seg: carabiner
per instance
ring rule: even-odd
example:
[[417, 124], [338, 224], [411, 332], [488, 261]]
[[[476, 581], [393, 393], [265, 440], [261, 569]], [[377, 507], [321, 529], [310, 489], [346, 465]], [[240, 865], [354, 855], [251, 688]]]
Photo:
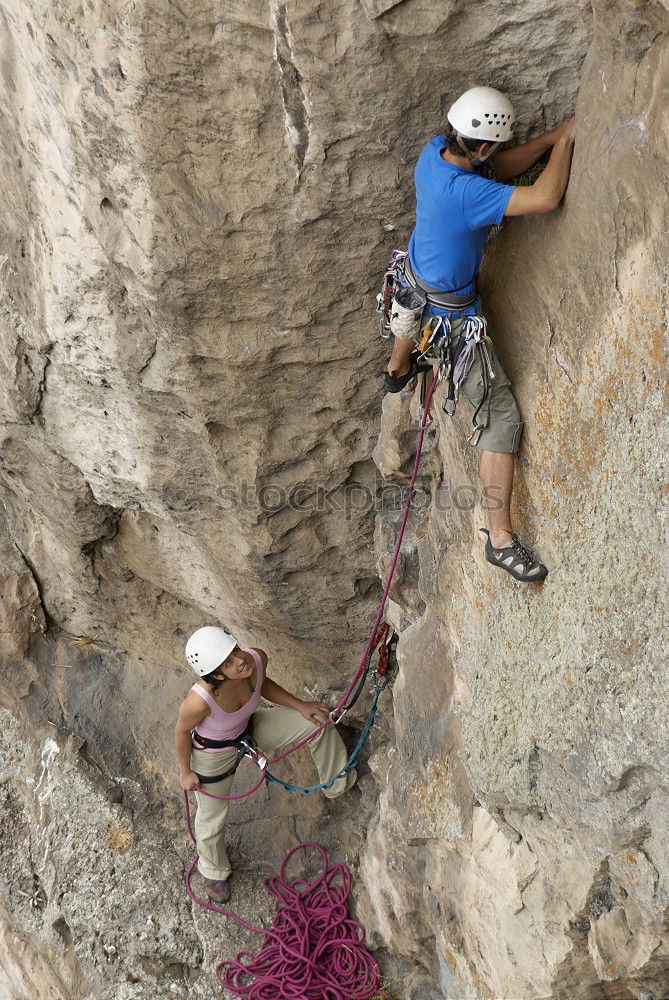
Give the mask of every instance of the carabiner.
[[[329, 714], [329, 718], [333, 725], [338, 725], [341, 720], [345, 715], [348, 711], [348, 708], [341, 709], [333, 709]], [[340, 712], [337, 718], [335, 718], [335, 713]]]

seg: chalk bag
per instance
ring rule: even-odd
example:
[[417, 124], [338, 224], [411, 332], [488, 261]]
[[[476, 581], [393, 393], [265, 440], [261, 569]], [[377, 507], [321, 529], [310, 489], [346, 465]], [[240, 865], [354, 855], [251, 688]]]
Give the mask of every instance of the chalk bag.
[[401, 287], [396, 293], [391, 304], [390, 315], [390, 329], [393, 335], [403, 340], [415, 339], [419, 336], [422, 317], [426, 302], [425, 296], [419, 290], [409, 287]]

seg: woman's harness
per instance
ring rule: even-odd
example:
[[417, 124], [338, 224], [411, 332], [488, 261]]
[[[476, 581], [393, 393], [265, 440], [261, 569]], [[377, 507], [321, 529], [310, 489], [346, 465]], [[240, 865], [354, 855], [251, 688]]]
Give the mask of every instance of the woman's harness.
[[209, 776], [197, 775], [200, 783], [206, 784], [218, 782], [234, 775], [244, 757], [249, 756], [262, 769], [266, 768], [267, 761], [253, 745], [252, 726], [252, 716], [243, 732], [235, 740], [214, 740], [203, 736], [194, 729], [191, 734], [193, 741], [199, 748], [220, 750], [227, 749], [234, 749], [238, 752], [236, 759], [230, 768], [221, 774]]

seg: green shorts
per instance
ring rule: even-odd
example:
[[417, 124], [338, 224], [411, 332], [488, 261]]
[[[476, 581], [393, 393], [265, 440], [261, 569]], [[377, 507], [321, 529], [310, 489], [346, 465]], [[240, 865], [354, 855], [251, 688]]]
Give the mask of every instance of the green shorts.
[[[523, 427], [515, 400], [510, 388], [510, 383], [501, 366], [490, 340], [487, 345], [495, 376], [487, 401], [479, 413], [478, 421], [485, 426], [474, 446], [484, 450], [501, 453], [513, 453], [518, 450]], [[484, 394], [482, 363], [477, 349], [470, 371], [460, 387], [460, 398], [465, 397], [475, 410], [480, 404]], [[458, 339], [464, 317], [458, 317], [451, 320], [451, 343]]]

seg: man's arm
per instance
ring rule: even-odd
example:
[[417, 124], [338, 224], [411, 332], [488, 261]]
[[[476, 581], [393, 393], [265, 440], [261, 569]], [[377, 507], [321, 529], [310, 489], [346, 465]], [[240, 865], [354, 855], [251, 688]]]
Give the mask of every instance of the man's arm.
[[496, 180], [503, 181], [520, 175], [538, 160], [547, 149], [556, 144], [564, 133], [573, 130], [574, 119], [569, 119], [540, 136], [520, 145], [499, 152], [491, 157], [494, 164]]
[[557, 208], [567, 188], [572, 157], [574, 138], [573, 132], [566, 131], [553, 147], [548, 165], [532, 186], [519, 186], [514, 189], [507, 206], [504, 216], [512, 216], [550, 212]]

